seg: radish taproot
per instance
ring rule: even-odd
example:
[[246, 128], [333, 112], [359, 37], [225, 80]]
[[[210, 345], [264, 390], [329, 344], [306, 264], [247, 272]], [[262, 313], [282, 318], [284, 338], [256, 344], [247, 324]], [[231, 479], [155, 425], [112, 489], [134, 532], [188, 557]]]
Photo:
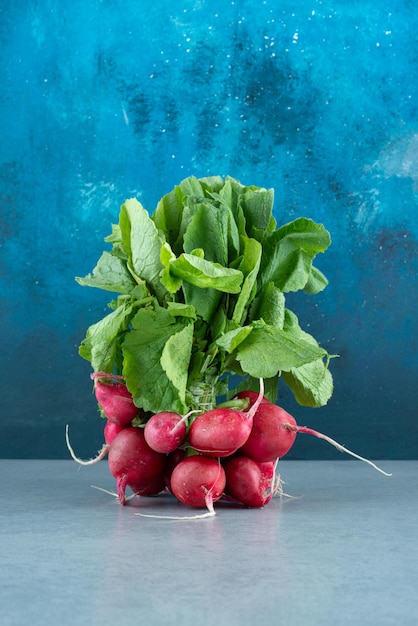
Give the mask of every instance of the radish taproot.
[[260, 378], [260, 391], [253, 405], [246, 411], [242, 411], [231, 408], [220, 407], [212, 409], [199, 415], [191, 424], [188, 435], [188, 439], [192, 448], [210, 457], [228, 457], [244, 445], [251, 433], [254, 417], [263, 400], [264, 387], [263, 380]]
[[240, 449], [240, 453], [260, 462], [274, 461], [286, 455], [293, 445], [298, 433], [306, 433], [326, 441], [337, 449], [372, 466], [378, 471], [387, 476], [392, 476], [384, 471], [371, 461], [353, 452], [326, 435], [308, 427], [298, 425], [294, 417], [279, 406], [271, 403], [262, 403], [254, 416], [252, 430], [246, 442]]
[[238, 455], [226, 461], [223, 466], [226, 474], [226, 482], [225, 493], [229, 496], [243, 504], [250, 507], [263, 507], [271, 500], [275, 492], [276, 482], [275, 462], [269, 462], [261, 463], [243, 455]]
[[213, 504], [222, 497], [225, 487], [226, 481], [225, 472], [219, 460], [201, 455], [194, 455], [184, 459], [177, 464], [171, 474], [171, 490], [175, 497], [182, 503], [192, 507], [206, 507], [211, 513], [213, 510]]
[[97, 401], [107, 419], [117, 424], [125, 426], [130, 424], [134, 418], [138, 415], [139, 409], [135, 406], [132, 396], [123, 380], [123, 377], [104, 373], [105, 372], [95, 372], [90, 376], [94, 381], [94, 390]]
[[69, 428], [67, 424], [66, 426], [65, 435], [67, 447], [73, 460], [80, 464], [85, 466], [94, 464], [103, 459], [107, 455], [110, 448], [109, 444], [105, 443], [94, 458], [87, 460], [83, 460], [78, 457], [75, 453], [70, 443], [69, 436]]
[[184, 418], [180, 415], [174, 412], [167, 411], [163, 411], [152, 416], [146, 423], [144, 429], [144, 433], [145, 439], [150, 447], [154, 450], [161, 453], [170, 453], [177, 449], [184, 439], [186, 435], [187, 426]]
[[130, 487], [135, 494], [142, 495], [150, 495], [150, 493], [157, 493], [164, 488], [164, 472], [166, 461], [166, 456], [151, 449], [146, 442], [142, 429], [135, 427], [127, 427], [117, 434], [109, 446], [108, 459], [109, 471], [116, 480], [118, 497], [121, 504], [126, 504], [126, 488]]

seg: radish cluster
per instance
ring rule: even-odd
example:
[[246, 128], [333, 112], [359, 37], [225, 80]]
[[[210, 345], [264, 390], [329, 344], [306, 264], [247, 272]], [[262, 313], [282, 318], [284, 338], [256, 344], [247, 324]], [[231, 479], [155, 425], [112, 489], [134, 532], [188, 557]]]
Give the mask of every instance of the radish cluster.
[[325, 435], [306, 427], [298, 426], [294, 418], [283, 409], [267, 400], [263, 395], [264, 385], [260, 378], [260, 392], [247, 391], [238, 393], [236, 400], [246, 406], [245, 410], [222, 406], [197, 414], [193, 413], [183, 416], [171, 411], [163, 411], [135, 424], [139, 411], [121, 377], [107, 379], [99, 372], [94, 374], [96, 398], [107, 421], [104, 430], [105, 444], [97, 456], [89, 461], [80, 461], [75, 455], [69, 443], [67, 430], [67, 444], [74, 459], [83, 464], [91, 464], [107, 456], [110, 474], [116, 479], [117, 495], [121, 504], [127, 504], [126, 490], [129, 486], [134, 495], [151, 496], [168, 490], [183, 504], [193, 507], [205, 507], [213, 514], [213, 504], [223, 498], [234, 501], [249, 507], [264, 507], [280, 489], [280, 480], [276, 474], [276, 463], [292, 448], [298, 432], [307, 433], [326, 440], [340, 450], [368, 463], [383, 473], [374, 463], [350, 451]]

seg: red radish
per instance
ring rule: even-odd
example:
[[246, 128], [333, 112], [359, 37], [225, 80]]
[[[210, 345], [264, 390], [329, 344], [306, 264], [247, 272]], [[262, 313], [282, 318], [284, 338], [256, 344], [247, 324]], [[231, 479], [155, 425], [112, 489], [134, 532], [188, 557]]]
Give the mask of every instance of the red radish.
[[90, 376], [94, 381], [94, 389], [96, 398], [107, 419], [121, 425], [129, 425], [138, 414], [139, 410], [135, 405], [131, 394], [124, 383], [122, 377], [101, 372], [95, 372]]
[[295, 419], [281, 407], [268, 403], [261, 403], [254, 417], [251, 433], [246, 441], [240, 449], [240, 453], [248, 456], [256, 461], [261, 462], [273, 461], [284, 456], [291, 448], [295, 440], [297, 433], [283, 425], [286, 424], [296, 425]]
[[276, 483], [275, 466], [275, 462], [259, 463], [248, 457], [244, 456], [236, 456], [225, 462], [224, 466], [226, 477], [226, 485], [225, 492], [243, 504], [252, 507], [261, 507], [265, 505], [270, 501], [274, 494]]
[[166, 486], [169, 491], [172, 492], [171, 485], [171, 476], [174, 469], [185, 457], [186, 453], [184, 449], [179, 448], [174, 451], [168, 455], [164, 473], [165, 483]]
[[149, 482], [145, 488], [142, 483], [137, 486], [134, 484], [130, 486], [132, 490], [135, 495], [144, 496], [154, 496], [160, 493], [165, 490], [166, 486], [164, 475], [164, 472], [163, 474], [156, 476], [155, 479]]
[[116, 478], [118, 496], [121, 504], [126, 504], [126, 497], [125, 493], [128, 486], [137, 494], [148, 493], [151, 489], [154, 493], [155, 485], [159, 478], [164, 476], [166, 456], [156, 452], [149, 447], [145, 440], [143, 430], [135, 427], [127, 427], [117, 434], [109, 447], [108, 460], [110, 473]]
[[367, 463], [383, 474], [390, 476], [371, 461], [351, 451], [326, 435], [307, 427], [298, 426], [295, 419], [282, 408], [274, 404], [262, 403], [255, 414], [251, 433], [244, 445], [240, 448], [240, 453], [260, 462], [274, 461], [282, 457], [290, 450], [296, 438], [297, 433], [306, 433], [325, 440], [339, 450]]
[[213, 511], [213, 503], [220, 499], [224, 491], [226, 482], [225, 472], [222, 466], [218, 460], [204, 456], [199, 455], [195, 455], [186, 458], [176, 465], [171, 475], [171, 488], [172, 492], [177, 499], [184, 504], [194, 507], [207, 507], [209, 511]]
[[108, 420], [104, 428], [104, 436], [106, 444], [110, 444], [118, 433], [126, 427]]
[[264, 387], [262, 379], [260, 379], [260, 392], [255, 402], [248, 411], [245, 412], [230, 408], [220, 407], [210, 410], [198, 416], [193, 422], [190, 427], [188, 437], [191, 447], [198, 451], [203, 453], [208, 456], [217, 457], [225, 457], [231, 455], [244, 445], [250, 435], [253, 423], [253, 418], [262, 402]]
[[149, 446], [154, 450], [161, 453], [170, 453], [177, 449], [184, 439], [186, 434], [186, 423], [182, 416], [174, 412], [164, 411], [152, 416], [145, 425], [144, 432], [145, 439]]

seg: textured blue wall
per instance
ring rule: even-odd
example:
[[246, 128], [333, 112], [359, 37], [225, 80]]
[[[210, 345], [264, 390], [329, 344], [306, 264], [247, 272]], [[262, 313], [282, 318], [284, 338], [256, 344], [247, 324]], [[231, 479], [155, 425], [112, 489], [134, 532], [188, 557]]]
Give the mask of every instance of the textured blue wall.
[[[418, 360], [417, 356], [418, 118], [418, 11], [410, 0], [334, 0], [271, 0], [91, 1], [14, 0], [0, 3], [1, 70], [0, 97], [0, 273], [2, 370], [1, 387], [0, 457], [67, 457], [63, 427], [69, 422], [74, 446], [81, 455], [91, 456], [101, 444], [101, 423], [91, 391], [90, 367], [76, 353], [87, 326], [105, 313], [106, 293], [77, 286], [73, 277], [90, 272], [104, 247], [103, 241], [125, 198], [136, 195], [151, 213], [159, 197], [188, 175], [230, 174], [245, 183], [276, 188], [276, 218], [282, 223], [302, 214], [324, 223], [333, 235], [333, 245], [317, 263], [330, 279], [328, 290], [313, 298], [295, 295], [290, 306], [330, 352], [341, 355], [331, 363], [336, 385], [333, 399], [325, 409], [299, 409], [284, 388], [282, 401], [300, 422], [316, 427], [369, 457], [417, 458], [418, 438], [416, 412]], [[293, 450], [293, 458], [342, 456], [324, 444], [301, 434]]]

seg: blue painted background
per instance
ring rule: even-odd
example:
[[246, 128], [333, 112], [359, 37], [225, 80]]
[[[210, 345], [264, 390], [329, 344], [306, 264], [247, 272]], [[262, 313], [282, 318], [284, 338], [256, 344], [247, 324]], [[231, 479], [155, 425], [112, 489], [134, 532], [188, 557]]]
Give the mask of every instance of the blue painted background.
[[[326, 291], [314, 298], [297, 294], [288, 301], [302, 323], [331, 352], [341, 356], [332, 362], [336, 393], [324, 409], [300, 409], [283, 387], [279, 400], [303, 423], [316, 427], [370, 458], [417, 458], [417, 359], [418, 113], [418, 15], [414, 1], [302, 0], [186, 0], [62, 1], [6, 0], [0, 6], [1, 75], [0, 88], [0, 240], [1, 390], [0, 457], [68, 457], [63, 435], [66, 422], [79, 455], [92, 456], [102, 443], [102, 426], [91, 391], [90, 367], [76, 352], [88, 325], [106, 313], [107, 293], [78, 286], [73, 277], [90, 272], [105, 245], [103, 239], [117, 220], [120, 203], [134, 195], [152, 212], [158, 199], [187, 175], [230, 174], [244, 183], [276, 188], [276, 220], [284, 223], [302, 214], [324, 223], [333, 235], [333, 245], [317, 263], [331, 281]], [[301, 435], [289, 456], [296, 458], [341, 458], [340, 454], [320, 441]]]

